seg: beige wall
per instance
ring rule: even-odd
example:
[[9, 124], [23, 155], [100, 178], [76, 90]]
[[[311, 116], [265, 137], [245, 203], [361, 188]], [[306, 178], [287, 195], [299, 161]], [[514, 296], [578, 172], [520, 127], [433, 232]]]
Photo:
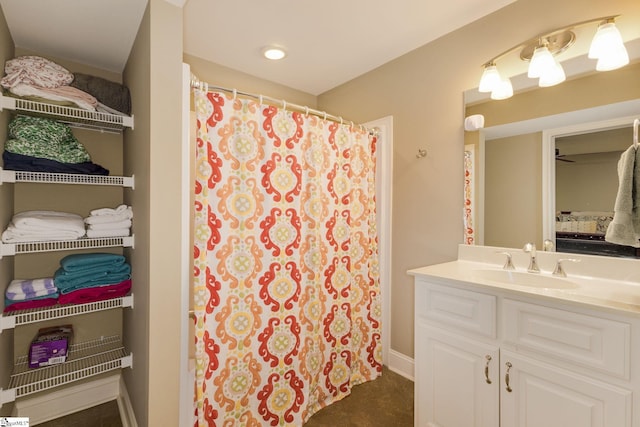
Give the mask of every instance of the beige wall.
[[134, 208], [135, 215], [143, 219], [135, 226], [136, 247], [131, 252], [135, 301], [135, 307], [125, 319], [125, 341], [134, 354], [134, 369], [124, 374], [138, 423], [142, 426], [179, 425], [180, 336], [181, 312], [180, 254], [181, 192], [181, 134], [182, 10], [163, 0], [150, 0], [124, 73], [124, 81], [131, 88], [136, 128], [125, 135], [125, 171], [136, 175], [136, 189], [125, 195]]
[[[481, 73], [481, 65], [490, 58], [520, 42], [538, 34], [570, 23], [613, 14], [640, 16], [640, 3], [635, 0], [602, 1], [598, 0], [521, 0], [319, 96], [318, 108], [337, 112], [350, 120], [364, 122], [389, 115], [394, 116], [394, 139], [392, 287], [391, 349], [413, 357], [413, 280], [405, 272], [411, 268], [452, 260], [456, 257], [457, 246], [462, 240], [462, 167], [464, 106], [462, 92], [477, 86]], [[414, 155], [420, 147], [428, 148], [428, 157], [418, 161]]]
[[150, 295], [152, 291], [150, 283], [150, 223], [147, 219], [150, 215], [150, 169], [151, 131], [150, 82], [150, 28], [151, 24], [150, 9], [153, 4], [148, 4], [123, 74], [123, 81], [130, 89], [134, 121], [134, 129], [125, 131], [123, 152], [123, 168], [126, 174], [135, 174], [136, 187], [134, 191], [125, 191], [125, 203], [132, 206], [134, 213], [134, 220], [132, 231], [135, 237], [135, 249], [126, 251], [132, 265], [132, 284], [135, 309], [124, 311], [124, 346], [134, 353], [133, 369], [122, 371], [138, 425], [148, 426], [149, 398], [149, 374]]
[[542, 156], [542, 134], [538, 132], [530, 134], [492, 140], [487, 142], [485, 146], [486, 165], [485, 170], [485, 245], [515, 248], [522, 247], [526, 241], [534, 243], [542, 248], [542, 225], [541, 208], [542, 192], [541, 184]]
[[[13, 214], [13, 205], [14, 189], [12, 185], [0, 185], [0, 226], [4, 231]], [[0, 63], [4, 64], [4, 62], [14, 56], [14, 48], [13, 41], [9, 33], [5, 18], [2, 9], [0, 9]], [[6, 361], [12, 360], [13, 352], [13, 330], [7, 330], [0, 333], [0, 360]], [[5, 287], [13, 277], [13, 261], [12, 257], [5, 257], [0, 260], [0, 290], [4, 295]], [[4, 388], [8, 383], [12, 368], [12, 364], [8, 363], [0, 363], [0, 387]], [[0, 129], [6, 129], [9, 119], [10, 114], [8, 110], [0, 111]], [[9, 415], [13, 405], [11, 404], [5, 404], [0, 410], [0, 416]], [[0, 302], [0, 311], [4, 309], [4, 297]]]

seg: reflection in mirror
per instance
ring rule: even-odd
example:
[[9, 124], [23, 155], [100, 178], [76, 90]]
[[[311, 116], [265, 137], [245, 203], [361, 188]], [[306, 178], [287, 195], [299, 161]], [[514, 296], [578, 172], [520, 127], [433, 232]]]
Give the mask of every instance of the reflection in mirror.
[[564, 252], [636, 257], [640, 254], [636, 248], [613, 244], [605, 241], [606, 230], [613, 217], [618, 185], [617, 165], [621, 155], [632, 143], [632, 126], [555, 138], [555, 234], [557, 251]]

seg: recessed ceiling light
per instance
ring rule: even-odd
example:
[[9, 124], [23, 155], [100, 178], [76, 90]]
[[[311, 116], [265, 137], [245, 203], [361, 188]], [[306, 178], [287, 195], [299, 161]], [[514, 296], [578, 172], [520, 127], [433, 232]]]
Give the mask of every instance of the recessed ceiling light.
[[286, 52], [282, 49], [283, 48], [270, 46], [263, 49], [263, 54], [267, 59], [274, 60], [278, 60], [282, 59], [286, 56]]

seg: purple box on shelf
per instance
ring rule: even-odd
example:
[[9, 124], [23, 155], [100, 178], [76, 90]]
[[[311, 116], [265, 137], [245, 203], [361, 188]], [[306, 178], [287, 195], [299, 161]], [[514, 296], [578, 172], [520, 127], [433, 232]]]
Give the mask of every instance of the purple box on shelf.
[[64, 363], [67, 359], [70, 343], [73, 333], [72, 325], [64, 325], [40, 329], [36, 337], [31, 343], [29, 353], [29, 368], [35, 368], [57, 364]]

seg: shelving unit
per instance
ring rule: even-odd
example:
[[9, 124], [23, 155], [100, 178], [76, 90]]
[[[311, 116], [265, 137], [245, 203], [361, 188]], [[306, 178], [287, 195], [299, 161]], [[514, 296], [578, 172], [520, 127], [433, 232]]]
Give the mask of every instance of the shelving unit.
[[21, 310], [0, 315], [0, 333], [6, 329], [12, 329], [18, 326], [66, 317], [118, 308], [133, 308], [133, 294], [128, 296], [82, 304], [55, 305], [50, 307]]
[[5, 390], [0, 389], [0, 405], [31, 394], [74, 382], [107, 372], [132, 366], [133, 354], [128, 354], [122, 345], [120, 336], [113, 336], [71, 345], [67, 362], [60, 364], [29, 370], [27, 356], [20, 358], [14, 366], [14, 372], [10, 379], [9, 388]]
[[4, 256], [10, 256], [23, 254], [82, 249], [96, 249], [112, 247], [134, 247], [134, 235], [130, 236], [97, 238], [82, 238], [74, 240], [54, 241], [36, 241], [30, 242], [8, 243], [0, 242], [0, 259]]
[[[120, 335], [112, 335], [71, 345], [66, 363], [33, 369], [28, 368], [28, 355], [17, 357], [7, 390], [0, 389], [0, 408], [4, 404], [25, 396], [95, 376], [107, 372], [132, 366], [133, 354], [124, 349]], [[19, 114], [49, 118], [76, 127], [107, 133], [120, 133], [127, 128], [133, 129], [133, 117], [102, 113], [15, 98], [0, 94], [0, 111], [7, 109]], [[0, 315], [0, 334], [4, 330], [45, 321], [122, 308], [133, 308], [133, 294], [127, 296], [83, 304], [70, 304], [16, 311]], [[121, 237], [87, 238], [59, 241], [40, 241], [9, 243], [0, 242], [0, 257], [47, 252], [108, 248], [113, 247], [134, 247], [134, 235]], [[5, 170], [0, 167], [0, 185], [5, 183], [68, 184], [99, 186], [115, 186], [134, 189], [134, 177], [74, 174]]]
[[49, 118], [76, 127], [85, 128], [105, 132], [120, 133], [126, 128], [134, 129], [134, 120], [133, 116], [116, 115], [44, 103], [7, 96], [0, 94], [0, 112], [4, 108], [33, 116]]
[[5, 170], [0, 167], [0, 186], [4, 183], [29, 183], [52, 184], [67, 184], [90, 185], [115, 186], [128, 187], [134, 189], [134, 176], [129, 177], [105, 175], [96, 175], [74, 174], [58, 173], [23, 171]]

